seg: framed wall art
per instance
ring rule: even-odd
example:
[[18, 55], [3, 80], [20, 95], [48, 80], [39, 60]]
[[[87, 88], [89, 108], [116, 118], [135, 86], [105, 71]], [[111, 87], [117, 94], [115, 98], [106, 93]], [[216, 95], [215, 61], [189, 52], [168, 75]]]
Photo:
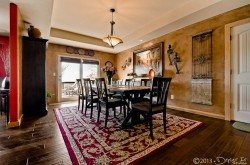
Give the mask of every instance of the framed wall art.
[[148, 77], [149, 72], [152, 68], [154, 71], [154, 75], [157, 76], [163, 76], [163, 42], [162, 42], [152, 46], [134, 51], [133, 54], [133, 72], [136, 73], [137, 77]]

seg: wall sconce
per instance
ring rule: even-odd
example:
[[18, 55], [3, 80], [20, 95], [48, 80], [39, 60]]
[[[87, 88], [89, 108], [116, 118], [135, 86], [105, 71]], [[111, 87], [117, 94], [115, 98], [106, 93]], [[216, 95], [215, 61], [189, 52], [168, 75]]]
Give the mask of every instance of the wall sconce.
[[[168, 57], [169, 61], [169, 65], [172, 65], [173, 61], [176, 69], [176, 74], [179, 74], [178, 62], [180, 62], [180, 57], [179, 57], [177, 52], [173, 51], [173, 49], [172, 49], [170, 44], [169, 44], [167, 52]], [[171, 54], [174, 54], [174, 57], [172, 58], [171, 59]]]

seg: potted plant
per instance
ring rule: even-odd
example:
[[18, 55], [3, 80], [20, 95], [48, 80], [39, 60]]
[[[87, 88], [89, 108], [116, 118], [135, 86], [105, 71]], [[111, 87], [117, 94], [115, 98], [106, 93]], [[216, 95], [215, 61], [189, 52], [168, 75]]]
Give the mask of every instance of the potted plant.
[[48, 103], [49, 99], [50, 99], [56, 94], [49, 93], [51, 92], [46, 92], [46, 103]]

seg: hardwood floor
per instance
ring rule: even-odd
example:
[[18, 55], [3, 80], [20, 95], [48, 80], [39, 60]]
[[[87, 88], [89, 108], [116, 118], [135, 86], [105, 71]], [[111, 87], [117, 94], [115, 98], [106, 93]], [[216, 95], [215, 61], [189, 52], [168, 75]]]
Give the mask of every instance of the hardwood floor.
[[[242, 158], [247, 160], [241, 161], [250, 164], [250, 133], [242, 132], [235, 129], [231, 126], [232, 122], [225, 121], [197, 115], [180, 111], [168, 110], [168, 113], [204, 122], [204, 125], [197, 130], [186, 136], [173, 144], [166, 147], [152, 156], [144, 160], [139, 164], [144, 165], [151, 165], [158, 164], [156, 165], [174, 164], [178, 165], [183, 164], [194, 164], [193, 161], [200, 162], [199, 164], [219, 164], [218, 160], [222, 164], [234, 164], [229, 161], [235, 161], [239, 163]], [[7, 130], [5, 116], [0, 116], [0, 165], [25, 165], [32, 164], [41, 165], [62, 164], [67, 165], [71, 163], [68, 153], [53, 112], [53, 108], [58, 107], [77, 105], [76, 103], [61, 104], [50, 106], [48, 115], [42, 117], [32, 118], [25, 118], [20, 128], [8, 129]]]

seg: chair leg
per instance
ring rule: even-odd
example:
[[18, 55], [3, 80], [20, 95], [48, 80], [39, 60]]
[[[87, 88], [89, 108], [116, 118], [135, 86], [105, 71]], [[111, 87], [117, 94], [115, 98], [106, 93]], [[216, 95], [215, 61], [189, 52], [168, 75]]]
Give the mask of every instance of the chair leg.
[[110, 109], [106, 108], [106, 112], [105, 123], [105, 129], [107, 127], [107, 123], [109, 114], [109, 110]]
[[145, 121], [148, 126], [149, 121], [149, 117], [148, 116], [150, 115], [146, 114], [142, 114], [142, 115], [146, 121]]
[[164, 132], [166, 135], [166, 111], [164, 111], [163, 114], [163, 120]]
[[98, 112], [97, 123], [99, 123], [100, 114], [101, 112], [101, 107], [99, 102], [98, 107]]
[[82, 98], [82, 114], [84, 110], [84, 98]]
[[7, 97], [5, 97], [4, 100], [4, 112], [7, 112]]
[[80, 104], [80, 97], [78, 97], [78, 110], [79, 112]]
[[154, 139], [153, 134], [153, 130], [152, 119], [152, 115], [149, 116], [150, 132], [150, 136], [152, 140]]
[[86, 98], [85, 105], [85, 116], [87, 111], [87, 105], [88, 107], [87, 102], [88, 104], [87, 100]]
[[91, 104], [91, 112], [90, 119], [92, 119], [93, 111], [93, 102], [91, 102], [90, 106]]
[[124, 103], [123, 107], [124, 119], [126, 116], [126, 105]]
[[116, 107], [113, 107], [114, 115], [115, 119], [116, 117]]

